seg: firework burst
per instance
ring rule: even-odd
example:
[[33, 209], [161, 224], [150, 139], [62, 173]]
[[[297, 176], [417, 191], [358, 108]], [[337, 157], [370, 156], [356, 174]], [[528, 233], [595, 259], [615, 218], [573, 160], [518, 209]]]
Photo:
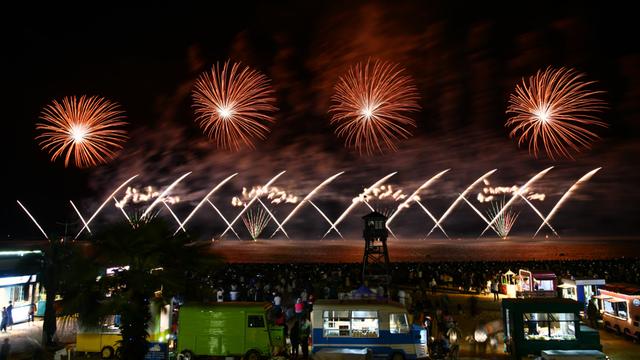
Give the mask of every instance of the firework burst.
[[78, 168], [91, 167], [112, 160], [127, 138], [127, 134], [123, 127], [127, 124], [124, 120], [124, 113], [116, 103], [101, 97], [89, 96], [74, 97], [65, 97], [59, 102], [55, 100], [44, 108], [39, 116], [43, 122], [36, 124], [36, 129], [42, 132], [36, 137], [42, 149], [48, 152], [52, 155], [51, 161], [55, 161], [58, 157], [63, 156], [66, 168], [72, 160]]
[[552, 160], [558, 157], [573, 158], [571, 153], [590, 148], [593, 141], [600, 138], [591, 128], [609, 126], [596, 116], [606, 108], [606, 103], [597, 97], [604, 92], [587, 89], [595, 82], [587, 82], [583, 81], [584, 74], [579, 74], [575, 70], [565, 68], [555, 69], [550, 67], [543, 71], [539, 71], [527, 81], [523, 80], [521, 84], [516, 86], [515, 93], [510, 96], [507, 114], [514, 114], [504, 125], [511, 128], [510, 137], [518, 137], [518, 146], [528, 142], [529, 151], [537, 158], [541, 147]]
[[253, 240], [255, 241], [266, 227], [270, 221], [269, 215], [266, 211], [261, 208], [256, 209], [258, 210], [250, 210], [242, 217], [243, 221]]
[[399, 65], [377, 60], [373, 61], [369, 60], [365, 63], [360, 63], [351, 68], [344, 76], [340, 77], [335, 88], [335, 93], [332, 97], [333, 104], [330, 108], [331, 124], [336, 126], [336, 134], [340, 137], [345, 139], [345, 146], [355, 148], [361, 153], [372, 154], [376, 152], [382, 153], [386, 149], [397, 151], [396, 141], [407, 138], [412, 135], [408, 128], [416, 128], [416, 122], [407, 115], [420, 109], [418, 103], [419, 97], [413, 81]]
[[207, 136], [215, 142], [219, 148], [236, 151], [244, 147], [254, 148], [253, 139], [265, 139], [267, 134], [270, 130], [268, 125], [274, 122], [273, 114], [277, 109], [274, 105], [276, 100], [269, 80], [266, 76], [255, 70], [237, 63], [230, 64], [228, 60], [222, 67], [217, 63], [210, 72], [203, 73], [196, 82], [192, 95], [196, 120]]
[[499, 202], [493, 202], [491, 207], [487, 213], [489, 218], [493, 218], [497, 216], [493, 226], [497, 234], [503, 239], [507, 238], [519, 214], [509, 209], [505, 210], [501, 214], [500, 211], [505, 205], [504, 199]]

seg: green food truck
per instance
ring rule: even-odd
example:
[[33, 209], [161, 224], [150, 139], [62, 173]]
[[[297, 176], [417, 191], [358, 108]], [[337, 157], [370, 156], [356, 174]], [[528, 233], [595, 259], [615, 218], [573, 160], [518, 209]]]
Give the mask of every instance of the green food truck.
[[285, 345], [284, 328], [274, 326], [268, 322], [271, 303], [239, 302], [230, 302], [228, 303], [217, 303], [210, 305], [194, 305], [186, 304], [180, 307], [178, 316], [177, 339], [177, 345], [178, 359], [190, 360], [197, 356], [209, 356], [242, 357], [246, 360], [257, 360], [261, 357], [267, 357], [284, 351]]

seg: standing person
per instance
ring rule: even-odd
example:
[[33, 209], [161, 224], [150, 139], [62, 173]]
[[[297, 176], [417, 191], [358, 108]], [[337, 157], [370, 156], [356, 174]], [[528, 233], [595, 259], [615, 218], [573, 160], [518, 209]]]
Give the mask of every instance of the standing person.
[[436, 293], [437, 283], [435, 279], [436, 278], [432, 278], [431, 283], [430, 281], [430, 285], [432, 293], [433, 294], [435, 294]]
[[300, 328], [300, 344], [302, 348], [302, 355], [304, 359], [308, 359], [309, 351], [309, 338], [311, 334], [311, 327], [310, 323], [306, 317], [302, 321]]
[[272, 301], [276, 311], [281, 310], [281, 307], [282, 299], [278, 292], [274, 292], [273, 295], [273, 301]]
[[300, 318], [304, 309], [304, 305], [302, 299], [300, 298], [298, 298], [295, 305], [294, 306], [296, 317]]
[[594, 329], [598, 329], [598, 323], [597, 323], [599, 312], [597, 307], [595, 304], [595, 299], [590, 299], [587, 309], [587, 314], [590, 326]]
[[28, 322], [33, 323], [34, 321], [35, 314], [37, 310], [36, 304], [33, 302], [29, 305], [28, 316]]
[[3, 307], [2, 310], [2, 314], [1, 312], [2, 317], [0, 325], [0, 331], [2, 331], [6, 333], [7, 331], [8, 316], [7, 314], [6, 307]]
[[223, 302], [224, 300], [224, 290], [221, 288], [219, 288], [217, 292], [217, 302]]
[[12, 312], [13, 308], [12, 301], [9, 301], [9, 304], [7, 308], [6, 307], [7, 315], [7, 326], [9, 326], [12, 331], [13, 321]]
[[492, 285], [493, 300], [494, 302], [499, 301], [499, 286], [498, 281], [493, 281], [491, 287]]
[[289, 336], [291, 345], [291, 358], [292, 360], [296, 360], [298, 356], [299, 347], [300, 341], [300, 325], [298, 320], [295, 320], [289, 332]]
[[449, 341], [450, 347], [449, 359], [453, 360], [457, 360], [458, 358], [460, 343], [462, 336], [461, 332], [457, 325], [457, 322], [453, 322], [452, 326], [449, 329], [446, 334]]

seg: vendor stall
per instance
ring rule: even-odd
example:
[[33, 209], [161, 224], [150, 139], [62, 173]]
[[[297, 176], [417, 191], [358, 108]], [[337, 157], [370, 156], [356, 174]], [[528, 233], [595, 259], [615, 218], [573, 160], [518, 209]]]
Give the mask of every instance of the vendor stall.
[[608, 284], [599, 290], [599, 295], [594, 297], [597, 301], [602, 314], [602, 318], [604, 326], [617, 332], [640, 340], [640, 287], [628, 284]]

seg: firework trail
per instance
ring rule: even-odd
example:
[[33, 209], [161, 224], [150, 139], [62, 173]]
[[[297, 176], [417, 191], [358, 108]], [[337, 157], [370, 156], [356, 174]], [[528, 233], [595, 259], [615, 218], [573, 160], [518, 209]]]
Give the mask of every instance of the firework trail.
[[[308, 202], [315, 208], [328, 223], [331, 227], [333, 224], [329, 218], [325, 215], [317, 205], [310, 200]], [[335, 229], [338, 235], [342, 238], [344, 238], [337, 228]]]
[[479, 183], [483, 181], [495, 172], [498, 169], [493, 169], [482, 176], [475, 181], [465, 189], [447, 209], [443, 214], [436, 222], [432, 228], [427, 235], [428, 238], [431, 234], [447, 217], [451, 212], [464, 197], [466, 200], [466, 195]]
[[270, 81], [266, 76], [255, 70], [237, 63], [232, 64], [228, 61], [221, 67], [217, 63], [210, 72], [201, 74], [196, 82], [192, 95], [196, 120], [205, 133], [214, 141], [219, 148], [235, 151], [245, 147], [254, 148], [253, 142], [255, 138], [264, 139], [270, 130], [268, 125], [274, 122], [273, 114], [277, 109], [274, 105], [276, 101]]
[[382, 153], [384, 149], [397, 150], [396, 142], [400, 139], [405, 139], [412, 135], [408, 128], [416, 128], [416, 122], [407, 115], [420, 109], [418, 104], [419, 96], [413, 81], [400, 66], [388, 62], [376, 60], [369, 60], [365, 63], [359, 63], [350, 69], [347, 74], [339, 78], [334, 94], [331, 99], [333, 103], [329, 110], [331, 116], [331, 124], [336, 126], [336, 134], [340, 137], [345, 139], [345, 146], [355, 148], [361, 153], [372, 154], [376, 152]]
[[[333, 228], [337, 233], [338, 231], [337, 226], [360, 202], [359, 198], [355, 198], [349, 206], [339, 217], [334, 223], [332, 223], [330, 228], [325, 233], [322, 238], [326, 237]], [[398, 172], [393, 172], [380, 179], [368, 188], [364, 190], [362, 196], [367, 197], [373, 189], [378, 187], [391, 177], [395, 175]]]
[[542, 220], [543, 221], [542, 225], [547, 225], [552, 231], [556, 236], [559, 236], [557, 232], [555, 230], [540, 211], [533, 205], [527, 197], [521, 194], [520, 196], [533, 210]]
[[[429, 210], [418, 200], [415, 201], [430, 218], [433, 222], [437, 224], [437, 220]], [[440, 225], [437, 225], [438, 227], [443, 233], [447, 238], [449, 238], [448, 234], [445, 231]]]
[[116, 207], [120, 209], [123, 215], [127, 220], [132, 227], [134, 227], [134, 225], [130, 218], [127, 214], [123, 207], [119, 206], [118, 207], [119, 203], [118, 201], [114, 196], [113, 199], [116, 205]]
[[266, 211], [263, 210], [263, 208], [259, 208], [255, 211], [251, 210], [248, 213], [242, 217], [242, 219], [253, 240], [256, 241], [257, 239], [268, 224], [270, 220], [270, 218]]
[[602, 168], [599, 167], [589, 172], [582, 177], [575, 183], [571, 186], [569, 190], [563, 194], [561, 198], [552, 209], [549, 213], [544, 219], [544, 221], [537, 230], [533, 237], [535, 237], [542, 228], [544, 224], [551, 220], [551, 219], [555, 213], [574, 191], [577, 190], [582, 183], [587, 181], [597, 172]]
[[[264, 203], [259, 199], [261, 198], [257, 198], [257, 200], [262, 206], [268, 214], [271, 217], [278, 227], [281, 227], [281, 225], [279, 221], [277, 219]], [[289, 237], [286, 231], [284, 229], [282, 230], [286, 237], [289, 238]]]
[[544, 175], [554, 167], [547, 168], [540, 172], [534, 176], [515, 192], [510, 199], [500, 210], [493, 218], [488, 225], [483, 231], [480, 235], [481, 236], [491, 227], [500, 215], [509, 208], [509, 207], [518, 197], [522, 197], [522, 194], [527, 191], [528, 187]]
[[[202, 205], [220, 188], [224, 185], [230, 180], [238, 174], [239, 173], [234, 173], [226, 178], [213, 188], [197, 205], [185, 219], [180, 226], [174, 233], [174, 236], [179, 231], [181, 227], [185, 226], [186, 224]], [[217, 210], [217, 208], [213, 207]]]
[[[344, 170], [330, 177], [325, 180], [304, 197], [302, 201], [297, 204], [294, 208], [287, 216], [270, 237], [271, 238], [280, 230], [284, 231], [283, 227], [296, 212], [302, 207], [305, 202], [310, 202], [311, 198], [322, 188], [330, 183], [338, 177], [344, 173]], [[326, 218], [324, 214], [320, 209], [316, 207], [317, 210]], [[329, 221], [330, 225], [332, 223]], [[312, 204], [314, 207], [316, 206]]]
[[240, 241], [240, 238], [237, 232], [231, 226], [229, 222], [219, 209], [209, 200], [207, 199], [206, 201], [208, 202], [221, 218], [225, 223], [226, 225], [230, 227], [231, 230]]
[[[261, 194], [262, 193], [257, 193], [247, 204], [238, 214], [231, 222], [227, 227], [220, 237], [221, 238], [230, 230], [235, 223], [251, 206], [258, 198]], [[264, 188], [267, 188], [274, 182], [282, 175], [287, 171], [282, 171], [276, 175], [267, 182], [264, 186]]]
[[70, 203], [75, 211], [79, 217], [84, 226], [86, 227], [89, 233], [91, 233], [91, 231], [87, 223], [74, 203], [70, 199]]
[[18, 205], [21, 207], [28, 216], [34, 223], [41, 232], [44, 235], [45, 239], [49, 240], [48, 236], [36, 220], [30, 213], [22, 203], [18, 200], [17, 201]]
[[161, 201], [162, 203], [167, 209], [178, 224], [179, 228], [180, 229], [184, 232], [186, 233], [186, 231], [182, 224], [182, 223], [175, 213], [165, 201]]
[[[88, 229], [88, 226], [91, 222], [97, 215], [112, 197], [113, 198], [115, 199], [115, 195], [125, 186], [135, 178], [139, 175], [137, 174], [128, 179], [115, 189], [103, 202], [94, 213], [87, 221], [86, 223], [80, 230], [77, 234], [74, 239], [77, 239], [82, 232], [83, 232], [85, 228]], [[117, 204], [117, 199], [116, 202]]]
[[516, 221], [519, 214], [509, 210], [500, 213], [500, 209], [505, 206], [504, 199], [499, 204], [495, 202], [492, 203], [491, 207], [487, 213], [489, 217], [496, 217], [497, 219], [494, 224], [495, 226], [494, 230], [500, 238], [506, 239]]
[[592, 142], [598, 139], [599, 135], [588, 129], [595, 126], [607, 127], [607, 123], [601, 122], [596, 115], [606, 109], [606, 103], [597, 97], [604, 92], [587, 89], [594, 81], [588, 82], [581, 81], [585, 74], [579, 74], [575, 70], [565, 68], [555, 69], [550, 67], [543, 71], [539, 71], [526, 82], [524, 78], [521, 84], [516, 86], [515, 93], [510, 96], [507, 113], [515, 114], [506, 122], [505, 127], [511, 127], [510, 137], [518, 137], [518, 145], [528, 142], [529, 150], [536, 158], [541, 147], [552, 160], [558, 157], [573, 158], [571, 152], [578, 152], [585, 148], [590, 148]]
[[116, 103], [101, 97], [94, 96], [90, 97], [83, 96], [79, 98], [74, 97], [65, 97], [59, 102], [55, 100], [44, 108], [39, 117], [43, 122], [36, 124], [36, 129], [42, 132], [36, 137], [42, 149], [52, 154], [51, 161], [55, 161], [58, 157], [63, 156], [66, 168], [72, 160], [76, 167], [83, 168], [94, 166], [111, 161], [128, 137], [123, 127], [127, 124], [124, 120], [124, 113]]
[[499, 234], [497, 230], [489, 220], [470, 202], [464, 197], [459, 198], [461, 199], [468, 204], [481, 219], [485, 221], [491, 229], [499, 235]]
[[[395, 234], [390, 230], [390, 224], [400, 212], [404, 209], [409, 207], [410, 202], [419, 200], [419, 193], [425, 189], [438, 179], [444, 174], [451, 169], [446, 169], [435, 175], [428, 180], [424, 183], [417, 189], [402, 203], [397, 207], [396, 211], [391, 214], [388, 218], [386, 225], [388, 231], [392, 234], [394, 238], [396, 238]], [[436, 220], [436, 226], [440, 225]]]
[[165, 195], [169, 193], [177, 184], [187, 176], [191, 174], [191, 172], [187, 172], [180, 177], [168, 186], [153, 202], [145, 211], [141, 216], [139, 220], [143, 220], [148, 214], [159, 202], [163, 201]]

